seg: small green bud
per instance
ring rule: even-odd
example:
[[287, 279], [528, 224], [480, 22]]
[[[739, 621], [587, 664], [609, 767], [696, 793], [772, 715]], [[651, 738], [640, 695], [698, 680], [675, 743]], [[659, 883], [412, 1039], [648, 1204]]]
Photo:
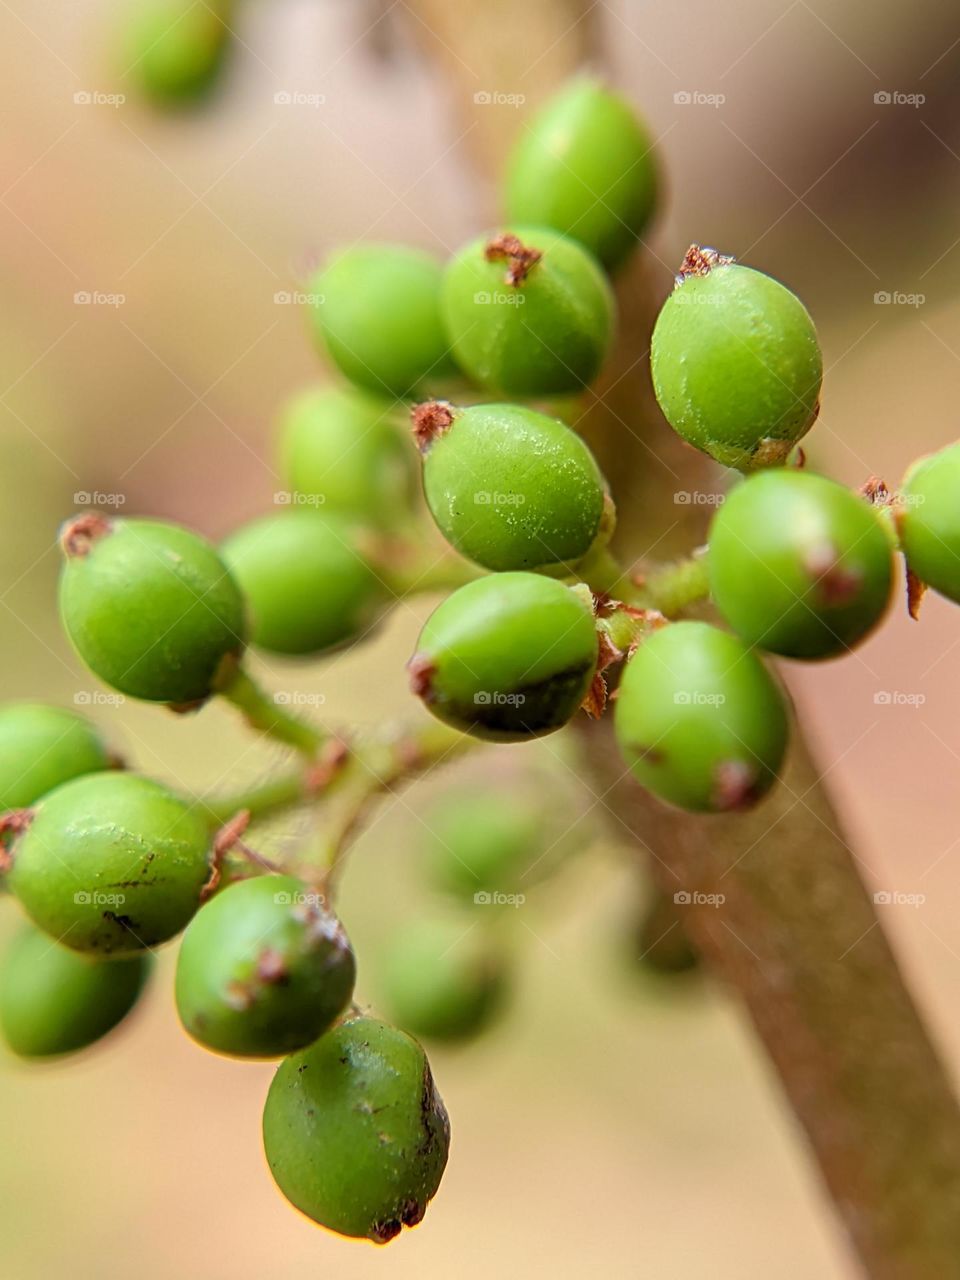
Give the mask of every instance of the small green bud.
[[896, 512], [900, 540], [909, 568], [924, 583], [954, 602], [960, 603], [960, 443], [955, 443], [938, 452], [919, 459], [909, 469], [902, 484]]
[[39, 704], [13, 703], [0, 707], [0, 811], [27, 808], [52, 789], [75, 777], [112, 768], [115, 761], [96, 728], [79, 715], [58, 707]]
[[144, 94], [158, 106], [173, 107], [189, 105], [208, 95], [219, 80], [232, 44], [228, 23], [233, 9], [228, 0], [134, 0], [137, 7], [126, 34], [126, 58], [131, 76]]

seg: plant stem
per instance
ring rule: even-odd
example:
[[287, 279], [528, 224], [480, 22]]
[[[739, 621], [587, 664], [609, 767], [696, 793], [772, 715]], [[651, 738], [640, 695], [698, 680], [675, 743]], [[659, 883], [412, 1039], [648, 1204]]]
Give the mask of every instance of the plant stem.
[[310, 759], [314, 759], [328, 740], [327, 734], [286, 711], [256, 683], [242, 664], [237, 663], [218, 685], [217, 692], [239, 710], [251, 728], [295, 749]]
[[656, 609], [668, 617], [674, 617], [692, 605], [706, 599], [709, 593], [707, 558], [705, 554], [695, 554], [689, 557], [659, 568], [637, 581], [637, 598], [647, 607]]
[[217, 829], [241, 811], [248, 810], [252, 821], [307, 803], [316, 796], [316, 789], [311, 785], [309, 771], [301, 769], [290, 773], [279, 774], [245, 790], [230, 794], [200, 799], [212, 829]]

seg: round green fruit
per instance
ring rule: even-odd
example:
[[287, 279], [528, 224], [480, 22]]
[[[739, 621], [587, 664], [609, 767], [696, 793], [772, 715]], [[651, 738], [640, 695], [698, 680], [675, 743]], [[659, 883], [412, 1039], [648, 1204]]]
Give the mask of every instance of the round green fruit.
[[952, 601], [960, 603], [960, 442], [919, 460], [908, 470], [901, 487], [896, 512], [900, 542], [910, 569], [926, 584]]
[[79, 715], [61, 708], [41, 704], [13, 703], [0, 707], [0, 811], [28, 807], [49, 791], [72, 778], [116, 767], [116, 762], [95, 727]]
[[475, 736], [496, 741], [518, 741], [540, 736], [561, 727], [575, 714], [590, 686], [597, 664], [598, 642], [590, 593], [585, 586], [573, 588], [537, 574], [514, 572], [487, 576], [458, 589], [439, 605], [422, 629], [416, 654], [409, 663], [412, 689], [436, 717]]
[[585, 443], [563, 423], [526, 407], [500, 404], [454, 408], [444, 402], [430, 402], [414, 409], [414, 432], [423, 457], [424, 491], [432, 514], [445, 538], [463, 555], [492, 570], [532, 569], [562, 564], [572, 566], [612, 533], [613, 511], [602, 474]]
[[581, 245], [545, 227], [518, 226], [497, 234], [488, 234], [466, 246], [445, 268], [441, 305], [456, 362], [481, 387], [521, 396], [553, 395], [581, 389], [595, 379], [611, 344], [614, 324], [614, 303], [611, 289], [599, 265]]
[[290, 1202], [313, 1220], [342, 1235], [385, 1243], [421, 1220], [441, 1181], [449, 1150], [449, 1121], [422, 1048], [406, 1034], [367, 1017], [342, 1023], [304, 1051], [283, 1061], [272, 1082], [263, 1114], [263, 1135], [267, 1160], [277, 1185]]
[[342, 518], [303, 508], [260, 519], [240, 528], [222, 546], [222, 555], [249, 603], [253, 644], [270, 652], [287, 655], [314, 655], [355, 639], [374, 624], [385, 602], [385, 588], [357, 547], [357, 532]]
[[76, 1052], [102, 1038], [125, 1018], [138, 1000], [149, 971], [149, 956], [138, 956], [125, 960], [105, 961], [87, 958], [58, 945], [43, 933], [28, 925], [18, 933], [7, 949], [0, 967], [0, 1028], [10, 1049], [23, 1058], [41, 1058]]
[[389, 404], [355, 388], [321, 387], [303, 391], [287, 402], [280, 416], [282, 474], [297, 503], [322, 505], [325, 511], [339, 512], [373, 527], [390, 529], [403, 521], [413, 509], [413, 455], [392, 417]]
[[708, 568], [712, 599], [727, 622], [748, 642], [785, 656], [807, 659], [825, 658], [844, 653], [862, 641], [879, 624], [891, 596], [893, 558], [889, 539], [874, 508], [843, 487], [818, 475], [794, 470], [773, 470], [753, 475], [734, 488], [716, 514], [710, 530]]
[[822, 358], [813, 322], [800, 300], [775, 279], [707, 249], [690, 246], [674, 290], [658, 316], [651, 343], [652, 376], [657, 399], [668, 422], [682, 438], [728, 466], [749, 470], [781, 463], [817, 418], [822, 377]]
[[508, 165], [505, 192], [505, 209], [508, 220], [551, 227], [580, 242], [608, 269], [617, 267], [636, 246], [655, 210], [658, 184], [651, 139], [626, 101], [591, 78], [577, 78], [547, 102], [515, 145]]
[[233, 883], [202, 908], [188, 926], [181, 943], [176, 974], [176, 1001], [181, 1022], [191, 1036], [206, 1047], [231, 1056], [264, 1058], [284, 1055], [315, 1041], [344, 1012], [352, 996], [356, 972], [353, 951], [339, 922], [327, 912], [318, 894], [297, 878], [288, 875], [265, 875]]
[[367, 243], [340, 252], [314, 277], [311, 287], [314, 299], [311, 312], [314, 336], [343, 374], [356, 384], [385, 396], [404, 397], [430, 377], [438, 378], [449, 373], [448, 345], [440, 313], [441, 266], [430, 254], [403, 246]]
[[642, 642], [623, 674], [616, 703], [615, 729], [621, 755], [641, 784], [660, 798], [680, 808], [696, 811], [719, 812], [749, 807], [771, 787], [781, 768], [788, 737], [788, 718], [784, 695], [758, 658], [738, 638], [703, 622], [670, 623]]
[[243, 650], [246, 628], [242, 596], [222, 560], [209, 542], [179, 525], [140, 519], [104, 519], [98, 516], [80, 516], [65, 527], [61, 537], [66, 560], [61, 574], [59, 597], [62, 622], [77, 652], [94, 674], [120, 692], [143, 700], [185, 705], [201, 702], [211, 694], [222, 660]]
[[137, 84], [144, 95], [160, 106], [174, 107], [191, 104], [208, 95], [217, 83], [231, 48], [232, 38], [228, 23], [232, 13], [231, 0], [135, 0], [136, 9], [127, 32], [125, 56], [128, 61], [127, 73]]
[[53, 939], [74, 950], [105, 955], [123, 955], [159, 945], [181, 931], [198, 908], [211, 871], [207, 828], [200, 814], [156, 782], [131, 774], [111, 772], [88, 775], [65, 783], [39, 801], [5, 852], [8, 885], [34, 923]]
[[431, 883], [461, 899], [471, 901], [476, 893], [514, 892], [533, 877], [533, 868], [546, 871], [554, 860], [542, 856], [556, 845], [549, 834], [550, 815], [545, 804], [510, 786], [495, 786], [481, 782], [445, 793], [427, 814], [427, 858]]

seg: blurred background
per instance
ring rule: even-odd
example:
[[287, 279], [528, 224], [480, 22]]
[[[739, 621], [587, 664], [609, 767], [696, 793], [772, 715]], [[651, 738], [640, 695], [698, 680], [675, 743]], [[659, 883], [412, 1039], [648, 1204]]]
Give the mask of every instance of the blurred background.
[[[0, 6], [0, 618], [4, 647], [0, 694], [82, 705], [143, 770], [195, 792], [265, 775], [279, 759], [216, 705], [190, 719], [104, 697], [70, 652], [55, 619], [56, 526], [78, 507], [107, 504], [187, 522], [215, 539], [269, 506], [278, 486], [271, 419], [286, 394], [323, 375], [294, 295], [331, 247], [365, 238], [404, 240], [444, 254], [496, 218], [495, 139], [518, 129], [548, 89], [555, 56], [525, 25], [543, 5], [516, 6], [495, 38], [522, 52], [525, 70], [498, 84], [449, 27], [483, 25], [473, 0], [449, 7], [441, 26], [414, 0], [246, 0], [236, 12], [236, 46], [217, 94], [200, 111], [162, 116], [141, 103], [116, 47], [124, 3], [10, 0]], [[329, 1269], [341, 1278], [607, 1275], [677, 1280], [829, 1280], [854, 1274], [793, 1124], [739, 1009], [706, 985], [667, 986], [637, 972], [629, 930], [642, 877], [598, 824], [603, 808], [554, 749], [551, 765], [597, 824], [581, 822], [583, 855], [524, 907], [519, 993], [499, 1030], [470, 1050], [431, 1054], [455, 1133], [448, 1174], [423, 1226], [383, 1250], [337, 1240], [290, 1210], [274, 1187], [260, 1152], [260, 1111], [273, 1066], [226, 1063], [194, 1048], [175, 1025], [168, 953], [143, 1009], [108, 1046], [73, 1065], [26, 1069], [0, 1058], [0, 1274], [25, 1280], [54, 1275], [281, 1279]], [[882, 6], [863, 0], [739, 0], [721, 13], [705, 1], [612, 0], [592, 6], [593, 57], [639, 108], [656, 140], [669, 196], [647, 250], [646, 282], [662, 297], [690, 240], [712, 244], [782, 278], [804, 298], [819, 327], [827, 368], [822, 414], [808, 448], [811, 464], [855, 485], [876, 472], [894, 486], [913, 457], [956, 438], [960, 361], [960, 20], [937, 0]], [[850, 660], [790, 674], [819, 754], [874, 889], [920, 900], [880, 909], [947, 1059], [960, 1063], [957, 831], [959, 615], [931, 597], [917, 626], [899, 605], [885, 628]], [[270, 687], [312, 693], [325, 723], [370, 723], [412, 713], [403, 666], [430, 601], [399, 607], [373, 644], [309, 667], [259, 663]], [[401, 912], [418, 910], [419, 790], [386, 804], [352, 856], [341, 908], [362, 960]], [[4, 902], [0, 930], [11, 929], [15, 908]]]

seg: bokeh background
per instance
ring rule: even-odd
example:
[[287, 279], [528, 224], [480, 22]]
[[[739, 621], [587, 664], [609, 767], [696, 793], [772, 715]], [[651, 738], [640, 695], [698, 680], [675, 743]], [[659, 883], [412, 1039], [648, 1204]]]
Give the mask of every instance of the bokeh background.
[[[214, 538], [269, 506], [278, 484], [270, 419], [288, 392], [323, 375], [292, 294], [330, 247], [364, 238], [403, 239], [443, 254], [496, 217], [488, 125], [519, 130], [540, 97], [551, 50], [530, 45], [528, 73], [488, 84], [410, 0], [247, 0], [234, 23], [240, 42], [222, 89], [203, 112], [169, 119], [145, 109], [112, 52], [127, 0], [6, 0], [0, 6], [0, 579], [0, 695], [81, 703], [144, 770], [195, 791], [265, 775], [280, 760], [216, 705], [191, 720], [105, 698], [71, 654], [55, 620], [56, 525], [90, 495], [119, 495], [124, 510], [184, 520]], [[0, 1274], [20, 1280], [199, 1277], [274, 1280], [329, 1271], [342, 1278], [621, 1275], [656, 1280], [830, 1280], [854, 1274], [795, 1129], [740, 1012], [722, 993], [696, 984], [675, 991], [636, 974], [628, 930], [642, 886], [638, 869], [599, 826], [603, 805], [552, 752], [562, 787], [599, 822], [582, 824], [582, 857], [524, 908], [518, 997], [500, 1031], [470, 1050], [432, 1055], [455, 1128], [450, 1170], [423, 1227], [383, 1249], [341, 1242], [297, 1216], [276, 1193], [260, 1152], [259, 1114], [272, 1066], [232, 1064], [197, 1051], [176, 1028], [166, 954], [143, 1010], [122, 1035], [76, 1064], [29, 1070], [0, 1058]], [[670, 197], [648, 246], [648, 277], [661, 295], [690, 240], [715, 244], [782, 278], [801, 294], [819, 323], [827, 371], [822, 415], [810, 444], [811, 463], [854, 485], [876, 472], [894, 485], [915, 455], [956, 438], [960, 361], [960, 18], [937, 0], [878, 6], [870, 0], [739, 0], [721, 12], [704, 0], [608, 0], [591, 13], [607, 71], [639, 107], [657, 140]], [[931, 598], [918, 626], [898, 606], [884, 631], [846, 662], [790, 673], [821, 760], [875, 889], [923, 898], [882, 914], [948, 1061], [960, 1064], [957, 807], [959, 615]], [[429, 602], [399, 608], [373, 644], [316, 666], [259, 665], [271, 687], [314, 693], [325, 722], [367, 724], [411, 713], [403, 666]], [[420, 791], [388, 803], [353, 854], [342, 912], [363, 958], [401, 913], [419, 910]], [[525, 7], [518, 5], [500, 39], [525, 49]], [[476, 21], [474, 0], [459, 0], [447, 20]], [[10, 930], [16, 909], [4, 903], [0, 931]]]

